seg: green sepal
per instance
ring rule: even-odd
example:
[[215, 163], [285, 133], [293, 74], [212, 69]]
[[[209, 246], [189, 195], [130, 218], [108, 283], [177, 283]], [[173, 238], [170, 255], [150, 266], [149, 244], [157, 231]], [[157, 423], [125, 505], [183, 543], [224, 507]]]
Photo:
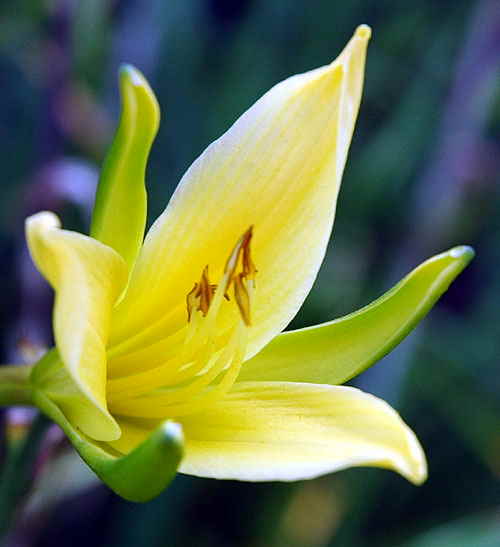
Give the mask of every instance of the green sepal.
[[179, 424], [169, 421], [164, 422], [145, 440], [129, 453], [125, 455], [119, 454], [104, 444], [93, 441], [71, 425], [57, 405], [53, 402], [40, 390], [34, 388], [33, 395], [33, 401], [44, 413], [61, 427], [82, 458], [107, 486], [119, 495], [129, 501], [138, 502], [146, 502], [160, 494], [169, 484], [174, 477], [183, 455], [183, 434]]
[[474, 256], [474, 250], [467, 246], [459, 246], [429, 259], [416, 268], [385, 294], [367, 306], [344, 317], [312, 327], [282, 333], [268, 344], [260, 353], [245, 363], [237, 381], [282, 381], [314, 383], [335, 385], [344, 383], [378, 361], [404, 339], [427, 313]]
[[146, 222], [147, 208], [147, 196], [145, 186], [145, 174], [148, 156], [159, 126], [160, 113], [159, 106], [154, 94], [144, 76], [136, 69], [129, 65], [123, 65], [120, 70], [119, 80], [122, 109], [118, 128], [102, 169], [96, 195], [90, 234], [94, 238], [115, 249], [126, 260], [130, 271], [135, 261], [143, 240]]

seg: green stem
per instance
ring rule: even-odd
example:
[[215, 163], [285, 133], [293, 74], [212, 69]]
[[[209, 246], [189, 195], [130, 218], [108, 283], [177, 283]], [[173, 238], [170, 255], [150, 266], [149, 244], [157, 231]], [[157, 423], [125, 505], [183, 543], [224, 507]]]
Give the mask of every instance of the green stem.
[[12, 523], [20, 502], [28, 491], [33, 481], [35, 463], [39, 453], [40, 445], [44, 438], [51, 421], [40, 413], [35, 419], [28, 434], [22, 439], [16, 442], [11, 442], [9, 446], [4, 464], [0, 476], [0, 539], [4, 538]]
[[32, 390], [30, 380], [32, 365], [5, 365], [0, 367], [0, 406], [23, 405], [32, 405]]

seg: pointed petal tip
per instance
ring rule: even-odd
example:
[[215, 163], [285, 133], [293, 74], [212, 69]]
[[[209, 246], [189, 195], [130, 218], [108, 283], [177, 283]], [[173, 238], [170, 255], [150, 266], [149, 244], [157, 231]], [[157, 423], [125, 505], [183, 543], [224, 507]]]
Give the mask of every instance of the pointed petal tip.
[[26, 218], [25, 222], [27, 227], [32, 226], [37, 226], [45, 228], [53, 228], [51, 227], [60, 228], [61, 224], [60, 220], [56, 214], [50, 211], [42, 211], [34, 214]]
[[411, 462], [408, 470], [402, 473], [408, 481], [417, 486], [421, 485], [427, 480], [428, 474], [428, 469], [426, 457], [423, 448], [412, 430], [408, 428], [407, 439]]
[[364, 40], [367, 41], [371, 38], [372, 32], [371, 27], [365, 24], [362, 24], [357, 27], [355, 32], [355, 36]]
[[171, 421], [166, 421], [160, 426], [159, 430], [162, 436], [162, 438], [168, 445], [174, 444], [178, 445], [178, 447], [182, 448], [184, 444], [184, 436], [182, 427], [180, 423]]
[[179, 465], [184, 455], [184, 443], [181, 425], [171, 421], [165, 421], [153, 433], [126, 455], [116, 461], [114, 466], [116, 471], [105, 476], [100, 475], [103, 480], [117, 493], [127, 500], [135, 502], [147, 502], [161, 493], [175, 477]]
[[410, 475], [408, 478], [413, 485], [417, 486], [421, 486], [427, 481], [428, 475], [427, 471], [427, 467], [425, 466], [424, 468], [420, 470], [415, 474], [410, 477]]
[[91, 237], [111, 247], [122, 256], [131, 271], [143, 242], [147, 211], [147, 195], [145, 187], [145, 176], [149, 154], [159, 128], [161, 113], [157, 99], [147, 80], [141, 72], [130, 64], [121, 64], [119, 71], [119, 87], [121, 102], [121, 114], [119, 124], [103, 165], [96, 194], [90, 233]]
[[132, 65], [125, 63], [120, 65], [119, 70], [119, 75], [120, 89], [122, 96], [126, 95], [127, 89], [131, 91], [134, 101], [138, 101], [137, 106], [139, 108], [141, 117], [146, 118], [144, 123], [148, 123], [152, 129], [153, 136], [157, 133], [160, 115], [160, 108], [155, 95], [148, 81], [141, 71]]
[[449, 255], [453, 258], [460, 259], [460, 261], [466, 265], [475, 257], [475, 250], [470, 246], [464, 245], [454, 247], [448, 251]]
[[427, 465], [425, 458], [420, 462], [415, 462], [413, 468], [398, 468], [396, 469], [402, 477], [403, 477], [415, 486], [420, 486], [424, 484], [428, 478]]
[[148, 85], [146, 80], [142, 73], [136, 68], [132, 64], [122, 63], [119, 68], [119, 76], [121, 80], [125, 80], [129, 81], [132, 85], [137, 86], [141, 86]]
[[[341, 73], [348, 70], [349, 60], [354, 56], [356, 57], [360, 53], [365, 52], [372, 34], [371, 28], [365, 24], [361, 24], [356, 29], [340, 55], [331, 61], [329, 67], [332, 68], [339, 69]], [[364, 62], [360, 66], [364, 69]]]

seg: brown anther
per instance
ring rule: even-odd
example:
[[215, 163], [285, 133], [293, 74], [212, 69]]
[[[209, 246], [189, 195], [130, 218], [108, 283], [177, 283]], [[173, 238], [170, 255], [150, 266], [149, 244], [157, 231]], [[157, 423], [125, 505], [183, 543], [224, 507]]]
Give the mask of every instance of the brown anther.
[[199, 305], [198, 309], [205, 317], [207, 313], [213, 296], [212, 287], [209, 279], [208, 272], [208, 264], [204, 269], [200, 280], [199, 291]]
[[247, 326], [251, 326], [250, 307], [250, 299], [248, 291], [246, 286], [244, 273], [240, 273], [239, 275], [235, 276], [234, 281], [234, 292], [235, 298], [243, 320]]
[[192, 290], [187, 294], [186, 299], [188, 318], [188, 322], [191, 320], [192, 314], [197, 302], [198, 283], [195, 283]]
[[224, 272], [230, 274], [229, 279], [228, 286], [231, 284], [239, 261], [240, 256], [242, 256], [242, 266], [245, 277], [250, 278], [257, 272], [251, 260], [251, 256], [250, 245], [253, 234], [253, 226], [250, 226], [239, 239], [226, 263]]
[[251, 246], [250, 246], [253, 235], [253, 226], [250, 227], [245, 234], [242, 247], [242, 262], [243, 274], [246, 279], [254, 280], [257, 270], [251, 258]]
[[[251, 242], [253, 235], [253, 226], [250, 226], [239, 239], [225, 265], [224, 272], [224, 298], [229, 301], [230, 299], [228, 292], [231, 284], [234, 284], [234, 291], [235, 299], [245, 324], [250, 325], [250, 297], [248, 292], [247, 281], [251, 281], [254, 287], [254, 282], [257, 271], [251, 257]], [[194, 308], [202, 312], [203, 316], [207, 315], [210, 305], [219, 285], [210, 283], [207, 264], [204, 269], [200, 280], [187, 295], [187, 302], [188, 320], [190, 322]], [[241, 269], [240, 273], [236, 273], [240, 260], [241, 256]]]

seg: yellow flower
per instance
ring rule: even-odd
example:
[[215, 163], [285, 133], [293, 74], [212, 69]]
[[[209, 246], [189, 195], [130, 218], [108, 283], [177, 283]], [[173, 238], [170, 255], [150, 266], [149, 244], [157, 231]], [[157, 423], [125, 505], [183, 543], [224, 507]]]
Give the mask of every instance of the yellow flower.
[[[198, 476], [256, 481], [305, 479], [351, 466], [369, 465], [393, 469], [418, 485], [426, 478], [426, 460], [415, 435], [388, 404], [355, 388], [339, 386], [389, 352], [425, 314], [472, 257], [469, 247], [458, 247], [428, 260], [373, 304], [349, 316], [311, 328], [280, 334], [298, 311], [313, 284], [323, 258], [333, 224], [338, 191], [361, 98], [366, 48], [370, 35], [370, 28], [361, 25], [338, 58], [327, 66], [287, 79], [272, 88], [194, 162], [182, 179], [170, 203], [143, 240], [146, 212], [144, 174], [148, 153], [158, 127], [158, 106], [143, 76], [130, 66], [121, 72], [122, 116], [112, 150], [106, 161], [100, 183], [90, 237], [61, 229], [55, 214], [40, 212], [27, 220], [27, 239], [34, 262], [55, 290], [54, 331], [56, 346], [35, 367], [31, 376], [33, 401], [63, 426], [82, 455], [110, 486], [129, 499], [146, 499], [157, 492], [152, 484], [162, 472], [158, 467], [141, 493], [122, 485], [135, 473], [109, 473], [96, 463], [97, 456], [123, 462], [122, 454], [145, 466], [152, 431], [169, 431], [164, 450], [178, 447], [172, 473], [180, 462], [180, 471]], [[185, 440], [182, 460], [180, 427]]]

